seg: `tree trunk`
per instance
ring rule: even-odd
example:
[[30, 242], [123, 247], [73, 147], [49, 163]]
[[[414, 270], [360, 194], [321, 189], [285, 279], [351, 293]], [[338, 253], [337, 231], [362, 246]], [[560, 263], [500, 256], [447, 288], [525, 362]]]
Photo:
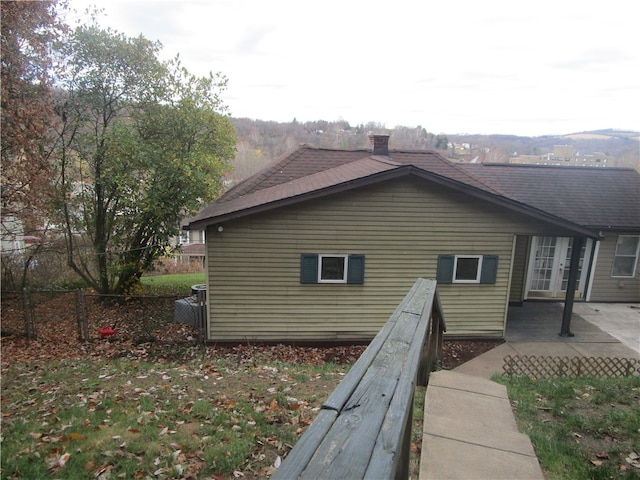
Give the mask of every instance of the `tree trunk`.
[[101, 139], [95, 159], [94, 180], [94, 185], [96, 200], [95, 215], [94, 219], [95, 225], [94, 248], [94, 252], [96, 256], [96, 262], [98, 273], [98, 292], [104, 294], [111, 293], [109, 284], [107, 251], [108, 233], [106, 230], [106, 210], [102, 172], [102, 164], [104, 156], [104, 139]]

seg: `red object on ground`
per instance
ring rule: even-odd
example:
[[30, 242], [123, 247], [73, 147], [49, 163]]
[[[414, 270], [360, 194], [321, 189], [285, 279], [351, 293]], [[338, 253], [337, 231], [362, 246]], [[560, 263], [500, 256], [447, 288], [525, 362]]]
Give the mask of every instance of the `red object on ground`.
[[99, 328], [98, 333], [103, 337], [109, 337], [115, 335], [116, 331], [115, 330], [112, 326], [107, 326]]

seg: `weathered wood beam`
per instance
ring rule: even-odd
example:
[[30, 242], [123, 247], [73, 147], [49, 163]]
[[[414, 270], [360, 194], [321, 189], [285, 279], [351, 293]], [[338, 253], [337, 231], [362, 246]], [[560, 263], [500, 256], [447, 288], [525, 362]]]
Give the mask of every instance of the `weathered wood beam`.
[[[436, 291], [436, 282], [432, 280], [418, 279], [410, 291], [342, 381], [323, 405], [321, 412], [294, 447], [274, 476], [274, 480], [298, 478], [312, 479], [337, 478], [403, 478], [407, 476], [414, 393], [417, 381], [425, 381], [434, 359], [439, 355], [444, 324]], [[438, 325], [432, 326], [432, 317]], [[437, 352], [430, 352], [433, 347]]]

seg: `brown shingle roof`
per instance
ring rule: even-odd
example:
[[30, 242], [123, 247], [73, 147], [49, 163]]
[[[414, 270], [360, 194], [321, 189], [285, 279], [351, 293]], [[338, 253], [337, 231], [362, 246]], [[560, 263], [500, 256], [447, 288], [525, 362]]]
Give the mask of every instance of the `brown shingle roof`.
[[370, 156], [366, 150], [335, 150], [314, 148], [307, 145], [303, 145], [272, 165], [254, 175], [225, 193], [218, 201], [224, 201], [259, 190], [276, 186], [346, 164]]
[[201, 228], [192, 224], [200, 224], [205, 225], [230, 219], [280, 206], [284, 203], [295, 203], [303, 198], [308, 199], [313, 193], [317, 196], [321, 195], [328, 189], [336, 190], [341, 185], [347, 187], [351, 182], [368, 178], [373, 175], [398, 169], [399, 164], [380, 157], [363, 157], [325, 170], [320, 170], [305, 176], [289, 176], [286, 169], [275, 170], [273, 174], [284, 181], [276, 184], [269, 176], [265, 176], [262, 172], [255, 175], [236, 187], [230, 190], [217, 201], [204, 208], [196, 216], [189, 220], [190, 228]]
[[462, 168], [477, 179], [497, 190], [504, 196], [584, 226], [601, 230], [606, 229], [631, 230], [640, 229], [640, 175], [633, 169], [611, 168], [567, 167], [501, 164], [463, 164]]
[[189, 228], [194, 229], [278, 207], [403, 175], [414, 174], [518, 210], [530, 215], [575, 228], [586, 227], [623, 227], [640, 228], [640, 219], [638, 214], [640, 177], [634, 170], [546, 167], [510, 165], [454, 164], [435, 152], [425, 151], [391, 150], [388, 156], [374, 156], [367, 150], [336, 150], [317, 148], [304, 145], [274, 164], [237, 185], [189, 220]]

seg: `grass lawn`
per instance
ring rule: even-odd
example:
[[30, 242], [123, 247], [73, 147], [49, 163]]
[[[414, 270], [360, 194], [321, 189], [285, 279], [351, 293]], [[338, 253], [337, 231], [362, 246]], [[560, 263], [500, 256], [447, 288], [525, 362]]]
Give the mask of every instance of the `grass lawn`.
[[530, 436], [546, 478], [556, 480], [590, 479], [625, 480], [640, 479], [640, 376], [625, 377], [589, 377], [534, 379], [526, 377], [495, 378], [506, 386], [520, 430]]
[[201, 284], [206, 284], [205, 272], [198, 273], [185, 273], [149, 276], [142, 276], [141, 281], [146, 290], [156, 293], [160, 292], [167, 293], [174, 293], [185, 292], [186, 295], [190, 294], [190, 289], [192, 285]]
[[321, 404], [342, 378], [350, 365], [327, 364], [315, 366], [281, 363], [264, 364], [258, 357], [248, 358], [231, 355], [208, 357], [201, 351], [192, 361], [156, 363], [127, 359], [100, 361], [53, 362], [46, 364], [15, 364], [3, 367], [2, 375], [2, 479], [47, 478], [124, 478], [128, 479], [165, 478], [263, 478], [272, 473], [277, 457], [284, 457], [306, 426], [310, 424]]

